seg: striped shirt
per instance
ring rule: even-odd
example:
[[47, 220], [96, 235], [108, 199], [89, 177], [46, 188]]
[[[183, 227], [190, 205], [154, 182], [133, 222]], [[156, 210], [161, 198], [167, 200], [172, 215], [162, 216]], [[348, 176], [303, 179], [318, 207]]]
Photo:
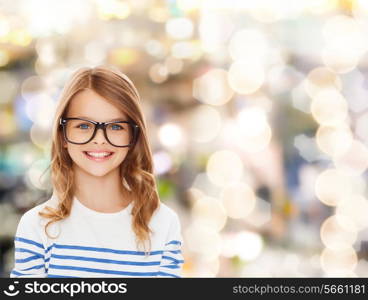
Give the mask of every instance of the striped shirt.
[[135, 242], [135, 235], [131, 225], [132, 218], [131, 214], [132, 202], [121, 211], [114, 213], [101, 213], [84, 206], [75, 196], [73, 199], [71, 213], [67, 218], [52, 224], [47, 228], [51, 238], [46, 235], [44, 226], [48, 221], [37, 214], [46, 205], [56, 207], [57, 199], [54, 193], [49, 200], [27, 211], [20, 219], [14, 240], [15, 248], [15, 265], [9, 277], [165, 277], [181, 277], [181, 270], [184, 262], [181, 250], [182, 244], [181, 228], [179, 218], [173, 210], [162, 202], [154, 213], [149, 224], [151, 231], [151, 251], [147, 257], [143, 249], [137, 250]]

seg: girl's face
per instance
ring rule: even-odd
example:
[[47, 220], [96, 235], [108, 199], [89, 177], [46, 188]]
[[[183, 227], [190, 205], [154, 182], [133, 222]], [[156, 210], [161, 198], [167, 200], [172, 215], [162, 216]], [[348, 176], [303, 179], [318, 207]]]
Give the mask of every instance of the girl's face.
[[[110, 144], [105, 138], [103, 131], [99, 129], [93, 139], [86, 144], [78, 145], [64, 141], [64, 145], [74, 163], [74, 167], [93, 176], [100, 177], [104, 176], [113, 171], [118, 171], [119, 166], [124, 160], [130, 147], [116, 147]], [[100, 122], [106, 122], [114, 120], [128, 120], [126, 115], [111, 104], [107, 100], [96, 93], [93, 90], [87, 89], [77, 93], [70, 102], [66, 118], [82, 118], [93, 121]], [[103, 152], [113, 153], [107, 157], [99, 157], [104, 154]], [[129, 144], [130, 136], [127, 139], [126, 144]], [[81, 125], [84, 130], [86, 125]]]

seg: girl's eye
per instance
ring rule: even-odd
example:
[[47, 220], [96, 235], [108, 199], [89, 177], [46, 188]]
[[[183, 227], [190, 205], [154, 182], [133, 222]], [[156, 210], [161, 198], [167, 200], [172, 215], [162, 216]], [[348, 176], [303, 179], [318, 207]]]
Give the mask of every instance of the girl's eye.
[[78, 125], [77, 124], [77, 128], [82, 129], [89, 129], [89, 124], [85, 123], [83, 123]]
[[112, 124], [111, 127], [112, 130], [121, 130], [124, 128], [121, 126], [116, 124]]

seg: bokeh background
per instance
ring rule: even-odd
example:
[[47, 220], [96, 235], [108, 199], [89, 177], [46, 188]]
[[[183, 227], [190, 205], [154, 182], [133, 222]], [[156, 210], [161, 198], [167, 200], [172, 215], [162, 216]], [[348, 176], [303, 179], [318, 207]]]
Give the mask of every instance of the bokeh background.
[[1, 0], [0, 5], [0, 275], [7, 278], [14, 262], [13, 239], [20, 216], [26, 211], [50, 198], [52, 190], [47, 169], [50, 162], [50, 126], [61, 89], [71, 73], [79, 67], [106, 64], [115, 65], [132, 79], [141, 94], [143, 108], [149, 128], [149, 137], [154, 155], [155, 173], [161, 200], [174, 209], [180, 217], [184, 242], [184, 277], [282, 277], [368, 276], [368, 209], [367, 190], [368, 144], [368, 38], [368, 1], [311, 0], [65, 0]]

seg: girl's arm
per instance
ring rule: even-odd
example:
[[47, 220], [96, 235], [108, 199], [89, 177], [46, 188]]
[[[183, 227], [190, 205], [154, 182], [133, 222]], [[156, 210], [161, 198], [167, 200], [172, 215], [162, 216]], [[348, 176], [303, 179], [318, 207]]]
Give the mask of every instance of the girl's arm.
[[178, 216], [174, 214], [169, 231], [169, 232], [164, 248], [164, 250], [159, 270], [157, 277], [181, 277], [181, 273], [182, 267], [184, 260], [182, 253], [182, 249], [183, 241], [181, 233], [181, 229], [180, 222]]
[[15, 254], [14, 252], [15, 262], [14, 267], [10, 274], [10, 277], [46, 277], [47, 274], [45, 266], [45, 251], [40, 232], [41, 227], [37, 226], [39, 218], [35, 210], [31, 209], [22, 216], [19, 222], [14, 240], [15, 248]]

